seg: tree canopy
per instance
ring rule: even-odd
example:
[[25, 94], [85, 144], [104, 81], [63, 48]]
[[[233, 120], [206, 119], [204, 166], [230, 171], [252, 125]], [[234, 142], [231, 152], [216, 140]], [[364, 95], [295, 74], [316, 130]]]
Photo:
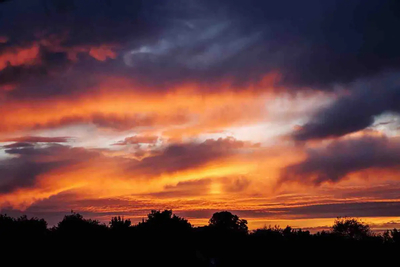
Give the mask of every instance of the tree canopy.
[[238, 232], [247, 233], [248, 229], [247, 225], [247, 221], [243, 219], [240, 219], [238, 216], [231, 213], [227, 211], [220, 211], [222, 212], [218, 212], [214, 213], [209, 221], [209, 226], [217, 229], [222, 230]]

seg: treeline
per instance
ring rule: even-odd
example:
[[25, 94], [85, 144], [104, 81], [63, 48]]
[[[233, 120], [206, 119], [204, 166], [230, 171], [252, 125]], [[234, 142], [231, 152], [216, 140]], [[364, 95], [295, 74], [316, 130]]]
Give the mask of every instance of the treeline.
[[86, 219], [78, 213], [67, 215], [55, 227], [49, 227], [44, 219], [22, 217], [16, 218], [0, 214], [0, 234], [2, 259], [9, 258], [18, 263], [30, 263], [37, 262], [55, 265], [68, 263], [78, 265], [85, 264], [96, 265], [128, 263], [133, 266], [263, 266], [270, 265], [276, 260], [283, 264], [318, 263], [325, 265], [335, 263], [382, 263], [400, 253], [400, 231], [393, 229], [380, 234], [373, 233], [368, 225], [354, 218], [337, 218], [330, 230], [312, 234], [308, 231], [288, 227], [282, 228], [277, 226], [248, 231], [247, 221], [227, 211], [217, 212], [210, 218], [208, 226], [194, 227], [185, 219], [173, 214], [171, 210], [153, 211], [141, 222], [135, 225], [121, 217], [113, 217], [107, 225], [96, 220]]

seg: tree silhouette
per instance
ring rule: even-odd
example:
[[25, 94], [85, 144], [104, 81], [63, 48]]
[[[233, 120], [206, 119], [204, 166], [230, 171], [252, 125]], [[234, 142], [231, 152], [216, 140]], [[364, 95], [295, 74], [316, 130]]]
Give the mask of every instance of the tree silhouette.
[[271, 225], [268, 227], [265, 226], [264, 228], [254, 230], [252, 233], [253, 236], [265, 239], [273, 240], [277, 240], [282, 238], [282, 231], [283, 231], [280, 227], [276, 225], [273, 228]]
[[0, 235], [3, 236], [11, 231], [12, 231], [15, 226], [15, 219], [11, 217], [6, 214], [1, 214], [0, 217]]
[[393, 242], [398, 244], [399, 246], [400, 244], [400, 230], [396, 229], [394, 229], [389, 232], [391, 232], [391, 236], [393, 240]]
[[371, 231], [369, 225], [366, 224], [354, 218], [340, 217], [339, 217], [334, 221], [334, 225], [332, 227], [332, 232], [335, 234], [345, 237], [358, 240], [371, 236]]
[[147, 219], [138, 224], [139, 228], [155, 230], [183, 231], [190, 230], [192, 226], [187, 220], [176, 215], [172, 213], [172, 210], [167, 210], [161, 211], [157, 210], [153, 210], [147, 215]]
[[216, 229], [226, 231], [231, 231], [235, 232], [246, 233], [248, 232], [247, 221], [243, 219], [240, 219], [237, 215], [233, 215], [233, 214], [227, 211], [221, 211], [223, 212], [218, 212], [214, 213], [209, 221], [209, 226]]
[[361, 263], [371, 263], [371, 256], [381, 261], [392, 258], [387, 256], [397, 254], [400, 243], [400, 231], [396, 229], [387, 231], [383, 234], [372, 233], [368, 225], [354, 218], [337, 218], [330, 231], [323, 231], [315, 234], [288, 226], [282, 229], [278, 226], [260, 229], [248, 233], [247, 221], [227, 211], [217, 212], [212, 215], [208, 226], [192, 227], [187, 220], [176, 215], [170, 210], [152, 210], [142, 222], [132, 226], [131, 221], [119, 216], [110, 218], [109, 227], [96, 220], [86, 219], [81, 215], [73, 212], [65, 217], [56, 226], [48, 230], [46, 220], [24, 216], [16, 218], [0, 214], [0, 239], [8, 250], [2, 250], [3, 254], [11, 257], [8, 251], [15, 251], [16, 257], [23, 255], [28, 260], [37, 257], [41, 260], [62, 259], [72, 259], [76, 265], [76, 259], [92, 265], [116, 264], [134, 259], [136, 265], [145, 266], [265, 266], [271, 263], [271, 259], [278, 259], [285, 264], [321, 263], [318, 257], [310, 256], [310, 252], [323, 258], [328, 258], [335, 263], [351, 260]]
[[26, 237], [31, 237], [31, 238], [45, 235], [47, 232], [47, 222], [43, 219], [39, 219], [35, 217], [29, 218], [25, 215], [22, 216], [15, 219], [15, 218], [5, 215], [0, 215], [0, 236], [4, 237], [9, 236], [18, 236], [19, 238]]
[[117, 217], [112, 217], [110, 222], [109, 223], [110, 229], [115, 230], [125, 230], [131, 226], [131, 222], [128, 218], [128, 220], [124, 220], [124, 218], [119, 216]]
[[107, 228], [104, 224], [100, 224], [100, 222], [96, 220], [88, 219], [84, 219], [82, 215], [78, 213], [71, 212], [71, 214], [64, 216], [63, 220], [58, 223], [57, 227], [55, 227], [54, 231], [61, 234], [68, 236], [75, 235], [73, 236], [79, 235], [84, 236], [93, 235], [101, 231], [103, 231]]
[[388, 230], [383, 233], [383, 237], [385, 241], [385, 242], [389, 243], [393, 243], [397, 245], [400, 245], [400, 230], [396, 229], [391, 229], [393, 230]]
[[23, 234], [36, 235], [42, 235], [46, 233], [47, 231], [47, 223], [44, 219], [40, 219], [35, 217], [28, 219], [26, 215], [20, 216], [22, 217], [17, 218], [16, 222], [18, 226], [18, 230]]

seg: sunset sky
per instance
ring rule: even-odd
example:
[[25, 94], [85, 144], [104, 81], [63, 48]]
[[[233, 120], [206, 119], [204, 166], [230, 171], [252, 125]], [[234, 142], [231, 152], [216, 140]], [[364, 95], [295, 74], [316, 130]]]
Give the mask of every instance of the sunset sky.
[[276, 224], [318, 228], [330, 225], [337, 216], [356, 216], [370, 223], [375, 228], [400, 227], [400, 0], [286, 0], [274, 1], [252, 0], [84, 0], [10, 0], [0, 2], [0, 212], [16, 216], [23, 214], [45, 218], [51, 226], [72, 210], [90, 218], [106, 222], [113, 216], [120, 214], [136, 223], [152, 209], [171, 209], [195, 225], [204, 225], [215, 211], [228, 210], [248, 220], [250, 229]]

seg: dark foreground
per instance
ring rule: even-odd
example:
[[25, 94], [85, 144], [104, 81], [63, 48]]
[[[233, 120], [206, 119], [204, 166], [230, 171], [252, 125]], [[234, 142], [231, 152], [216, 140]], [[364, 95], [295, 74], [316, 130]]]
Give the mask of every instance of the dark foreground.
[[101, 224], [97, 221], [83, 218], [81, 215], [73, 213], [67, 216], [53, 228], [48, 228], [45, 220], [34, 218], [29, 219], [25, 217], [13, 218], [6, 215], [0, 215], [1, 260], [0, 266], [37, 265], [103, 266], [107, 265], [146, 266], [243, 266], [310, 265], [329, 266], [333, 264], [361, 266], [365, 264], [381, 266], [388, 263], [392, 266], [399, 265], [400, 247], [400, 232], [395, 229], [379, 235], [372, 233], [368, 226], [355, 219], [347, 218], [338, 219], [332, 227], [331, 231], [314, 234], [299, 229], [272, 227], [249, 232], [247, 228], [247, 222], [228, 212], [220, 212], [213, 215], [208, 226], [194, 228], [184, 219], [172, 214], [172, 211], [152, 211], [146, 220], [132, 227], [131, 221], [118, 217], [113, 218], [108, 225]]

